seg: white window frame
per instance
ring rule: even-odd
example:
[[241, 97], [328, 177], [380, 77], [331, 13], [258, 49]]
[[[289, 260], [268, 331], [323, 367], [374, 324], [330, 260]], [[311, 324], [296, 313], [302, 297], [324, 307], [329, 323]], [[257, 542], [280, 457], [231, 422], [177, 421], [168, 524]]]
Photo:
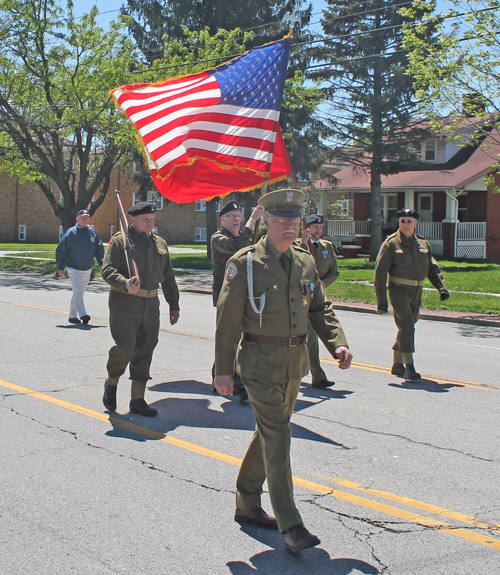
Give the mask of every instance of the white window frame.
[[[146, 197], [148, 202], [154, 203], [157, 211], [162, 211], [164, 204], [164, 198], [157, 190], [151, 190], [153, 191], [148, 191]], [[133, 194], [133, 205], [135, 205], [141, 201], [136, 195], [135, 191]]]
[[[422, 162], [437, 162], [437, 140], [433, 139], [422, 143]], [[434, 157], [428, 159], [428, 153]]]
[[392, 193], [388, 194], [381, 194], [382, 212], [383, 222], [386, 224], [390, 224], [388, 213], [389, 213], [389, 209], [394, 210], [395, 208], [389, 208], [389, 197], [394, 197], [396, 198], [396, 212], [397, 210], [397, 202], [398, 194], [396, 193]]
[[206, 228], [195, 228], [195, 242], [206, 242]]
[[27, 226], [25, 225], [19, 225], [18, 230], [18, 240], [21, 241], [26, 241], [27, 233]]
[[206, 200], [199, 200], [195, 202], [195, 211], [198, 212], [206, 212]]
[[[433, 194], [429, 193], [430, 194], [424, 193], [419, 193], [418, 196], [418, 202], [417, 211], [419, 212], [420, 216], [420, 217], [419, 221], [426, 222], [432, 222], [433, 204]], [[422, 198], [430, 198], [430, 206], [431, 206], [430, 210], [424, 210], [423, 211], [422, 204]], [[428, 212], [430, 211], [430, 219], [423, 218], [422, 216]]]

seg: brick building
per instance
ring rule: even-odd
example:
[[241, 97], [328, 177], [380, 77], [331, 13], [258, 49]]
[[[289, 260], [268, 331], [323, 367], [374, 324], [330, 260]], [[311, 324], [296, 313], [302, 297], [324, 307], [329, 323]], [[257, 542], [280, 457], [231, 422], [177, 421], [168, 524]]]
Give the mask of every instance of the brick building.
[[[35, 183], [19, 185], [6, 174], [0, 174], [0, 198], [3, 208], [0, 218], [0, 243], [58, 243], [63, 231], [59, 219], [55, 216], [47, 199]], [[204, 200], [185, 204], [177, 204], [166, 200], [155, 191], [150, 191], [147, 200], [154, 201], [157, 207], [156, 218], [157, 231], [170, 243], [202, 244], [206, 243], [206, 213]], [[125, 212], [136, 202], [135, 193], [136, 186], [131, 179], [131, 168], [118, 166], [113, 169], [108, 193], [103, 203], [91, 218], [91, 223], [105, 243], [120, 228], [114, 190], [119, 188]], [[229, 197], [222, 202], [229, 201]]]

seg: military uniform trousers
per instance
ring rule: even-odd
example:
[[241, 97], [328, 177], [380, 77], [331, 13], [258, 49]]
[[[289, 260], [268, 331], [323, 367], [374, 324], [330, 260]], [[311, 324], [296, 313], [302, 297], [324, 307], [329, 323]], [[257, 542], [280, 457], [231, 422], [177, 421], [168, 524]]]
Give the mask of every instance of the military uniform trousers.
[[312, 383], [327, 380], [327, 375], [321, 367], [319, 356], [319, 338], [308, 320], [307, 337], [307, 347], [309, 355], [310, 371], [312, 379]]
[[107, 367], [109, 377], [115, 379], [122, 376], [130, 362], [130, 379], [146, 382], [150, 379], [150, 368], [153, 352], [158, 342], [160, 320], [159, 297], [144, 298], [111, 290], [109, 296], [110, 322], [110, 328], [115, 344], [109, 351]]
[[241, 466], [237, 481], [237, 493], [236, 504], [238, 508], [247, 510], [260, 507], [264, 481], [267, 480], [272, 507], [281, 532], [303, 522], [294, 502], [290, 457], [291, 433], [290, 421], [300, 386], [301, 378], [281, 383], [252, 379], [244, 377], [243, 382], [248, 393], [256, 421], [256, 429]]
[[395, 322], [398, 328], [398, 332], [393, 350], [399, 353], [414, 353], [415, 349], [414, 341], [415, 329], [415, 324], [418, 318], [422, 295], [422, 287], [416, 287], [397, 284], [389, 282], [389, 295], [391, 303], [393, 307], [393, 314]]

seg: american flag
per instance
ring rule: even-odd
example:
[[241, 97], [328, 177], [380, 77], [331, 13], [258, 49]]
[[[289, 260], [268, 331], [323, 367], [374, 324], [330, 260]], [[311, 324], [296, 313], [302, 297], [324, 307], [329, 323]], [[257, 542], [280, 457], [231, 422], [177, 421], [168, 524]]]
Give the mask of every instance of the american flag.
[[162, 194], [172, 200], [181, 203], [260, 187], [267, 176], [270, 182], [285, 178], [292, 171], [279, 127], [279, 118], [291, 40], [287, 38], [254, 49], [214, 69], [158, 83], [125, 85], [113, 90], [112, 94], [119, 107], [136, 127], [155, 183]]

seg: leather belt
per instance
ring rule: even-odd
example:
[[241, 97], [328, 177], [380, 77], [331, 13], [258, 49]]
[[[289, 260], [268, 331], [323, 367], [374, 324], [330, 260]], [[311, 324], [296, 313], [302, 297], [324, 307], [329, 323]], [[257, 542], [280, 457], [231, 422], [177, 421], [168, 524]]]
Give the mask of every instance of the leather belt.
[[424, 283], [424, 280], [413, 280], [391, 276], [389, 276], [389, 282], [398, 284], [411, 286], [416, 287], [422, 287]]
[[273, 345], [281, 345], [285, 346], [294, 347], [306, 343], [307, 337], [306, 335], [301, 336], [281, 337], [243, 333], [241, 338], [245, 341], [256, 343], [268, 344]]
[[153, 289], [149, 290], [139, 289], [138, 292], [133, 294], [129, 292], [128, 291], [124, 292], [123, 291], [113, 287], [111, 287], [112, 290], [117, 291], [121, 293], [125, 293], [129, 295], [136, 296], [144, 298], [150, 298], [157, 297], [158, 295], [158, 289]]

